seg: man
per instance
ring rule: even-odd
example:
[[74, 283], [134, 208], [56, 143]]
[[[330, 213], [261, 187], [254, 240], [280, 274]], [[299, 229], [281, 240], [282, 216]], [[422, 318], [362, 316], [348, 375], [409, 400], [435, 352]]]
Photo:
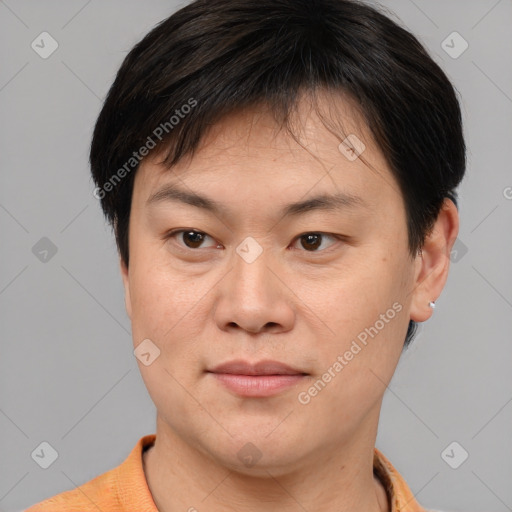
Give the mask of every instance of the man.
[[450, 251], [459, 230], [455, 191], [465, 172], [465, 151], [459, 105], [452, 84], [412, 35], [373, 8], [351, 0], [198, 0], [183, 8], [152, 30], [125, 58], [97, 121], [91, 148], [91, 165], [98, 199], [115, 230], [128, 315], [131, 319], [135, 352], [145, 384], [157, 410], [156, 433], [142, 437], [123, 464], [77, 488], [30, 507], [27, 512], [60, 511], [297, 511], [422, 511], [402, 477], [374, 446], [382, 398], [404, 348], [412, 339], [416, 323], [429, 319], [447, 278]]

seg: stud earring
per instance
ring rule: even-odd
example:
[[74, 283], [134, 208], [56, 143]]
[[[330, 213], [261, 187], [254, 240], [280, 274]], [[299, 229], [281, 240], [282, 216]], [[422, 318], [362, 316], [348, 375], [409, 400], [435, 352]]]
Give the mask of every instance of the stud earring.
[[429, 307], [433, 309], [435, 309], [436, 303], [435, 305], [435, 301], [430, 301], [429, 303]]

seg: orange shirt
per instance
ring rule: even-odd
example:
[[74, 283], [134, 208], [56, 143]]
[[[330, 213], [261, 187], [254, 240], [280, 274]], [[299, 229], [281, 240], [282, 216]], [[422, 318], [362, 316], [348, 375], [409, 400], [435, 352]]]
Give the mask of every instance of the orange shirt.
[[[137, 443], [127, 458], [118, 466], [98, 476], [73, 490], [63, 492], [28, 508], [23, 512], [96, 512], [100, 510], [104, 512], [158, 512], [147, 484], [143, 468], [142, 457], [143, 450], [154, 443], [157, 434], [151, 434], [142, 437]], [[374, 470], [387, 491], [391, 505], [391, 512], [427, 512], [416, 501], [407, 485], [401, 476], [379, 450], [375, 449], [374, 460]]]

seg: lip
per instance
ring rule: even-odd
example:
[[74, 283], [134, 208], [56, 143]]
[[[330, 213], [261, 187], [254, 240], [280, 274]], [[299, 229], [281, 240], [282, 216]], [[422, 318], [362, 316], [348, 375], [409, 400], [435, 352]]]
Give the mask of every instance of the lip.
[[231, 374], [253, 376], [278, 375], [304, 375], [307, 373], [277, 361], [265, 360], [254, 363], [249, 363], [242, 360], [234, 360], [219, 365], [213, 368], [210, 372], [218, 374]]
[[221, 364], [208, 371], [215, 379], [229, 390], [240, 396], [247, 397], [265, 397], [277, 394], [298, 384], [307, 374], [304, 372], [280, 362], [267, 360], [258, 362], [252, 364], [241, 360], [237, 360]]

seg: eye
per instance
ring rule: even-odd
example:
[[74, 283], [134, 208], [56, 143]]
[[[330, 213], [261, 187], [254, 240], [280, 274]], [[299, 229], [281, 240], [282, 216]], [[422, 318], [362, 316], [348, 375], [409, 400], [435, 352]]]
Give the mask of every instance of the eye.
[[[200, 248], [205, 239], [210, 238], [215, 244], [209, 247], [213, 247], [219, 248], [223, 247], [218, 244], [208, 235], [206, 233], [191, 229], [184, 229], [180, 230], [176, 230], [168, 233], [165, 237], [167, 239], [175, 238], [176, 237], [182, 241], [186, 248], [193, 249]], [[181, 235], [178, 238], [177, 235]]]
[[[182, 229], [172, 231], [165, 235], [165, 239], [178, 238], [181, 242], [180, 246], [190, 249], [209, 248], [222, 248], [222, 245], [218, 244], [214, 239], [205, 233], [194, 229]], [[296, 241], [300, 241], [302, 247], [308, 252], [320, 252], [326, 249], [325, 244], [325, 239], [330, 239], [335, 242], [339, 237], [320, 232], [310, 232], [297, 236]], [[208, 238], [212, 240], [213, 244], [209, 246], [204, 246], [204, 242]], [[333, 245], [332, 242], [327, 248]]]
[[[300, 235], [296, 240], [301, 242], [301, 246], [308, 252], [319, 252], [326, 249], [322, 246], [325, 238], [329, 238], [336, 241], [338, 237], [324, 233], [311, 232]], [[323, 247], [319, 250], [316, 250], [320, 247]]]

